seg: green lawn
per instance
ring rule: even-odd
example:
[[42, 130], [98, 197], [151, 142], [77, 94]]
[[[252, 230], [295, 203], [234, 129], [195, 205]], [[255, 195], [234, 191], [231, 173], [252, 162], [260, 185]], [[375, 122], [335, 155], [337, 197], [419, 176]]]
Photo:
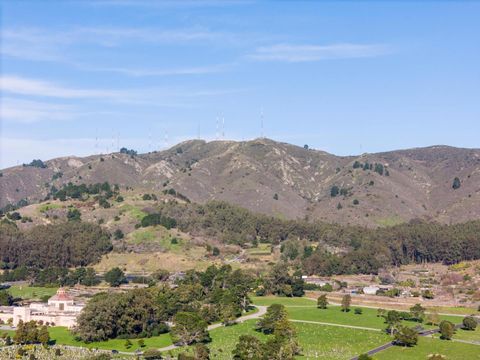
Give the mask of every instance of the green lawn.
[[[303, 298], [290, 298], [269, 296], [267, 297], [252, 297], [253, 304], [264, 305], [269, 305], [276, 303], [286, 305], [290, 319], [322, 322], [345, 325], [349, 325], [379, 329], [386, 329], [383, 317], [377, 317], [377, 309], [367, 308], [356, 306], [352, 306], [350, 312], [342, 312], [339, 306], [329, 305], [327, 309], [317, 309], [314, 301]], [[458, 316], [439, 316], [443, 320], [448, 320], [457, 323], [461, 322], [462, 317]], [[404, 321], [404, 325], [414, 327], [417, 323], [409, 321]], [[356, 315], [353, 310], [358, 307], [362, 309], [362, 315]], [[426, 328], [431, 328], [431, 326], [421, 325]]]
[[[80, 341], [77, 341], [67, 328], [63, 327], [49, 327], [50, 338], [58, 344], [64, 345], [79, 346], [89, 348], [95, 348], [109, 350], [127, 351], [132, 352], [140, 348], [138, 345], [138, 339], [131, 339], [133, 346], [128, 349], [124, 346], [126, 341], [125, 339], [116, 339], [100, 342], [95, 342], [86, 344]], [[163, 334], [158, 337], [144, 338], [145, 346], [143, 349], [152, 348], [161, 348], [172, 344], [171, 339], [169, 334]]]
[[[340, 360], [347, 359], [389, 341], [389, 337], [385, 334], [366, 331], [311, 324], [294, 323], [294, 325], [297, 330], [299, 343], [302, 349], [302, 355], [298, 359], [309, 359]], [[212, 359], [226, 360], [232, 358], [232, 352], [238, 341], [239, 336], [244, 334], [253, 335], [265, 341], [267, 336], [254, 330], [255, 320], [251, 320], [246, 322], [225, 328], [218, 328], [210, 332], [212, 342], [208, 344], [211, 354]], [[176, 354], [187, 351], [186, 348], [176, 350], [170, 353]]]
[[379, 353], [374, 356], [374, 360], [390, 360], [394, 359], [411, 360], [426, 360], [428, 355], [434, 353], [439, 353], [445, 355], [448, 360], [453, 360], [457, 359], [466, 360], [480, 360], [480, 345], [473, 345], [450, 341], [428, 338], [420, 338], [418, 344], [412, 348], [396, 347], [391, 348]]
[[389, 337], [384, 333], [376, 332], [312, 324], [298, 323], [294, 323], [298, 333], [299, 342], [302, 348], [302, 356], [298, 359], [314, 359], [337, 360], [348, 359], [356, 355], [358, 355], [383, 344], [389, 341]]
[[252, 296], [251, 299], [254, 304], [259, 305], [268, 306], [272, 304], [281, 304], [287, 307], [294, 306], [309, 306], [316, 307], [316, 302], [307, 298], [289, 297], [284, 297], [268, 296], [262, 297], [256, 296]]
[[25, 285], [19, 286], [21, 285], [15, 285], [8, 289], [8, 292], [14, 297], [19, 297], [26, 300], [36, 299], [40, 299], [45, 296], [53, 296], [56, 292], [58, 288], [52, 287], [53, 288], [39, 287], [32, 287]]
[[475, 341], [480, 343], [480, 326], [477, 326], [476, 330], [474, 331], [470, 331], [461, 329], [457, 330], [454, 336], [454, 339], [458, 339], [470, 341]]
[[147, 215], [148, 214], [136, 206], [129, 204], [123, 204], [120, 208], [121, 213], [128, 213], [129, 216], [135, 220], [141, 221], [143, 217]]
[[[453, 338], [454, 339], [469, 341], [478, 342], [480, 346], [480, 327], [477, 326], [476, 330], [474, 331], [470, 331], [461, 329], [457, 329]], [[480, 352], [480, 347], [479, 350]]]

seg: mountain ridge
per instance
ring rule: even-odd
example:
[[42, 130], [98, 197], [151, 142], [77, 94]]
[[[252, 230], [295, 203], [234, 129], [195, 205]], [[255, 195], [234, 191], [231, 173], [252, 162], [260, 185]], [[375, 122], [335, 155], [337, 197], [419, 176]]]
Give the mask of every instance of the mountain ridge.
[[[4, 169], [0, 178], [0, 208], [26, 198], [29, 203], [40, 201], [46, 197], [51, 186], [58, 188], [67, 183], [93, 183], [106, 181], [140, 191], [159, 192], [171, 187], [195, 202], [203, 203], [212, 200], [224, 200], [257, 212], [288, 218], [303, 218], [350, 224], [373, 226], [389, 225], [419, 218], [448, 223], [480, 218], [480, 149], [459, 148], [443, 145], [346, 156], [338, 156], [319, 150], [309, 149], [265, 138], [242, 142], [221, 140], [207, 142], [203, 140], [186, 140], [166, 150], [134, 155], [115, 153], [83, 157], [69, 156], [45, 161], [46, 167], [18, 166]], [[453, 190], [452, 183], [455, 177], [459, 178], [461, 187]]]

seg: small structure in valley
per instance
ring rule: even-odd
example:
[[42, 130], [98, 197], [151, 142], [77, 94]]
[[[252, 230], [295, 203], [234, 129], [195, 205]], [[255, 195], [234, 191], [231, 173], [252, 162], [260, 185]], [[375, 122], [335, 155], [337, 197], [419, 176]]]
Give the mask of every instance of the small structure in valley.
[[367, 286], [363, 288], [363, 293], [367, 295], [376, 295], [380, 288], [376, 286]]

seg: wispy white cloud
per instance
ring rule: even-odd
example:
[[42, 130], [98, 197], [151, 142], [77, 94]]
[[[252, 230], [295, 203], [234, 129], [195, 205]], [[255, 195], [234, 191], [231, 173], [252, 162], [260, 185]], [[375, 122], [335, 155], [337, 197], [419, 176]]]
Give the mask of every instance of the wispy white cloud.
[[232, 64], [222, 64], [218, 65], [194, 67], [174, 68], [141, 68], [119, 67], [93, 67], [81, 65], [77, 66], [85, 70], [92, 71], [117, 73], [135, 77], [154, 76], [199, 75], [217, 73], [226, 71], [234, 65]]
[[71, 105], [59, 104], [20, 99], [8, 97], [4, 97], [1, 102], [0, 113], [0, 118], [4, 121], [22, 123], [33, 123], [43, 121], [53, 121], [72, 120], [78, 116], [78, 112]]
[[66, 29], [48, 30], [42, 28], [26, 27], [5, 28], [0, 33], [2, 40], [0, 51], [3, 55], [31, 60], [58, 61], [65, 59], [65, 48], [80, 44], [91, 44], [103, 47], [115, 47], [129, 43], [174, 43], [209, 42], [217, 40], [226, 41], [231, 38], [232, 34], [211, 31], [205, 28], [169, 29], [138, 27], [78, 27]]
[[123, 103], [133, 105], [150, 105], [158, 107], [190, 107], [195, 105], [191, 102], [196, 98], [225, 95], [244, 91], [246, 89], [190, 89], [153, 87], [149, 88], [117, 89], [79, 88], [65, 86], [45, 80], [33, 79], [10, 75], [0, 76], [0, 91], [5, 94], [13, 94], [33, 97], [37, 98], [82, 99]]
[[87, 89], [79, 89], [66, 87], [42, 80], [32, 79], [15, 76], [10, 76], [6, 75], [0, 77], [0, 90], [5, 93], [9, 93], [44, 97], [67, 98], [67, 99], [76, 98], [117, 98], [121, 96], [122, 92], [111, 90]]
[[259, 47], [252, 53], [246, 56], [248, 59], [256, 61], [300, 62], [309, 62], [330, 59], [362, 58], [371, 57], [375, 57], [388, 54], [392, 51], [390, 47], [382, 44], [356, 44], [345, 43], [341, 44], [321, 45], [303, 45], [281, 44]]

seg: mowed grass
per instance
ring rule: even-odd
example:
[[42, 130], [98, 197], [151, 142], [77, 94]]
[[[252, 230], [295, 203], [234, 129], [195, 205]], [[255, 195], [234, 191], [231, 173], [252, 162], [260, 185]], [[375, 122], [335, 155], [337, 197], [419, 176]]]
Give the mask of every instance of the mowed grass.
[[58, 288], [54, 287], [50, 288], [44, 287], [33, 287], [25, 285], [14, 285], [7, 290], [14, 297], [19, 297], [26, 300], [40, 299], [45, 296], [53, 296], [56, 292]]
[[306, 306], [316, 307], [316, 302], [310, 299], [304, 297], [300, 298], [296, 297], [288, 297], [266, 296], [262, 297], [258, 296], [251, 296], [252, 303], [256, 305], [267, 306], [274, 304], [279, 304], [283, 305], [287, 307], [298, 306], [303, 306], [308, 307]]
[[[296, 358], [301, 359], [312, 359], [339, 360], [347, 359], [373, 348], [383, 344], [389, 341], [389, 337], [385, 334], [373, 332], [312, 324], [294, 323], [297, 332], [299, 344], [302, 349], [302, 354]], [[252, 335], [264, 341], [268, 340], [268, 336], [254, 330], [256, 320], [250, 320], [243, 323], [228, 327], [223, 327], [215, 329], [210, 332], [212, 342], [208, 344], [211, 354], [211, 358], [222, 360], [232, 359], [232, 352], [236, 346], [239, 336], [244, 335]], [[181, 352], [191, 352], [191, 348], [187, 349], [183, 348], [171, 352], [174, 354]]]
[[385, 333], [362, 330], [352, 329], [322, 325], [302, 323], [294, 323], [298, 336], [299, 343], [302, 348], [302, 356], [298, 359], [318, 359], [333, 360], [348, 359], [388, 342], [389, 338]]
[[[480, 346], [480, 328], [478, 325], [476, 329], [477, 330], [471, 331], [472, 330], [457, 329], [453, 337], [453, 339], [466, 341], [477, 342]], [[439, 337], [437, 334], [434, 336]], [[480, 352], [480, 347], [479, 350]]]
[[453, 360], [457, 359], [468, 360], [476, 360], [480, 359], [480, 346], [451, 341], [421, 337], [417, 345], [410, 348], [395, 346], [379, 353], [374, 356], [374, 360], [390, 360], [394, 359], [409, 360], [425, 360], [429, 354], [438, 353], [446, 356], [447, 360]]
[[[255, 304], [268, 306], [274, 303], [282, 304], [286, 306], [290, 319], [321, 322], [344, 325], [363, 327], [381, 330], [385, 329], [386, 325], [383, 318], [377, 316], [377, 309], [355, 306], [351, 306], [350, 312], [342, 312], [340, 307], [335, 305], [329, 305], [327, 309], [316, 309], [316, 302], [305, 298], [289, 298], [269, 296], [267, 297], [253, 297], [252, 300]], [[440, 320], [448, 320], [456, 324], [461, 322], [462, 316], [440, 316]], [[403, 321], [404, 325], [413, 327], [419, 324], [411, 321]], [[362, 309], [362, 314], [358, 315], [353, 310], [358, 307]], [[432, 328], [432, 326], [421, 324], [424, 328]]]
[[161, 348], [172, 344], [170, 334], [163, 334], [159, 336], [148, 338], [144, 338], [145, 347], [141, 348], [138, 344], [138, 339], [130, 339], [132, 345], [128, 350], [125, 346], [126, 339], [114, 339], [106, 341], [98, 342], [86, 343], [76, 340], [73, 334], [65, 327], [51, 327], [49, 330], [51, 340], [55, 341], [56, 344], [65, 345], [76, 346], [90, 348], [95, 348], [107, 350], [116, 350], [120, 351], [133, 352], [138, 349], [144, 350], [150, 348]]

